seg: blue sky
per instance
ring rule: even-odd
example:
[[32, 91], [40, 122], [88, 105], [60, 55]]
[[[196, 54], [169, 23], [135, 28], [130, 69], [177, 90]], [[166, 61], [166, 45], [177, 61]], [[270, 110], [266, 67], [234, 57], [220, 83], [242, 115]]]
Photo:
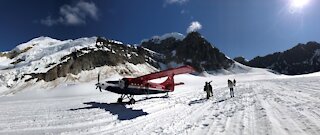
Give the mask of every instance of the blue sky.
[[186, 35], [188, 28], [192, 22], [198, 22], [200, 26], [197, 30], [215, 46], [230, 57], [243, 56], [249, 59], [259, 55], [261, 56], [278, 51], [283, 51], [292, 47], [299, 43], [305, 43], [309, 41], [315, 41], [320, 42], [320, 0], [44, 0], [30, 0], [26, 1], [16, 0], [0, 0], [0, 51], [10, 50], [19, 44], [40, 36], [47, 36], [61, 40], [68, 39], [74, 39], [82, 37], [101, 36], [132, 44], [139, 43], [143, 39], [149, 38], [155, 35], [160, 35], [171, 32], [179, 32]]

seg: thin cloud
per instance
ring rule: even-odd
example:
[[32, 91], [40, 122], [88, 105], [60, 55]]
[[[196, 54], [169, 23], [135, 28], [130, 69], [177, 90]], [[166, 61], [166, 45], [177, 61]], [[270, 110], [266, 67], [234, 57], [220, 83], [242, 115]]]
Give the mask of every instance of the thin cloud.
[[96, 3], [91, 2], [79, 1], [79, 2], [73, 5], [64, 5], [60, 7], [59, 13], [59, 17], [55, 18], [50, 17], [52, 16], [48, 16], [45, 18], [40, 20], [40, 23], [45, 25], [47, 26], [51, 26], [59, 24], [70, 25], [78, 25], [85, 24], [87, 19], [90, 18], [96, 20], [98, 19], [98, 9], [95, 4]]
[[189, 0], [165, 0], [165, 3], [170, 4], [182, 4], [187, 2]]
[[190, 25], [187, 29], [187, 33], [199, 31], [201, 28], [202, 30], [202, 24], [201, 26], [200, 22], [196, 21], [193, 22], [192, 21]]
[[57, 24], [63, 21], [61, 19], [63, 18], [58, 19], [54, 19], [50, 16], [48, 16], [44, 19], [40, 20], [40, 23], [47, 26], [52, 26]]
[[187, 11], [183, 9], [183, 10], [180, 11], [180, 14], [186, 14], [187, 12]]
[[181, 5], [189, 1], [190, 0], [165, 0], [164, 3], [164, 5], [162, 6], [166, 7], [168, 5], [178, 4]]

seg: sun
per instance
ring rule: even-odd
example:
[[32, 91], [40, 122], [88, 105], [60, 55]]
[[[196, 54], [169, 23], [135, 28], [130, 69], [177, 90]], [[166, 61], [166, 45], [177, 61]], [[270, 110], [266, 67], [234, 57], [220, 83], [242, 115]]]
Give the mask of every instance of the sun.
[[300, 9], [304, 7], [309, 4], [310, 0], [291, 0], [291, 7], [295, 8], [299, 8]]

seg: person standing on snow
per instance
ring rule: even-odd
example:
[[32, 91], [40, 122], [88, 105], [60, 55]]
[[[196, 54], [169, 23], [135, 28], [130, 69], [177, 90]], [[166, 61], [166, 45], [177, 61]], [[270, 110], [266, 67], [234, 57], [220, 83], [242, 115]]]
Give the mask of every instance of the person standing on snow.
[[206, 91], [207, 95], [207, 99], [209, 99], [212, 95], [213, 97], [212, 87], [210, 83], [211, 83], [211, 81], [209, 82], [205, 82], [204, 91]]
[[228, 86], [230, 89], [230, 94], [231, 98], [234, 97], [234, 90], [233, 92], [234, 83], [230, 80], [228, 78]]
[[213, 95], [213, 92], [212, 89], [213, 91], [211, 83], [213, 81], [210, 81], [209, 84], [209, 89], [210, 97], [214, 96]]

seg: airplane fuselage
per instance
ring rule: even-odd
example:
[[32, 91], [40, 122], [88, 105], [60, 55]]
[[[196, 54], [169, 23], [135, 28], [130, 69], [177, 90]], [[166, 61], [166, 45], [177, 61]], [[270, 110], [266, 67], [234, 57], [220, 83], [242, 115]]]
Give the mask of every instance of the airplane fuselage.
[[121, 82], [119, 81], [108, 81], [104, 83], [101, 83], [95, 84], [99, 87], [101, 87], [101, 89], [109, 91], [115, 93], [119, 94], [134, 95], [142, 95], [155, 94], [171, 92], [170, 90], [161, 89], [157, 88], [148, 87], [136, 85], [129, 85], [125, 87], [127, 88], [121, 88]]

